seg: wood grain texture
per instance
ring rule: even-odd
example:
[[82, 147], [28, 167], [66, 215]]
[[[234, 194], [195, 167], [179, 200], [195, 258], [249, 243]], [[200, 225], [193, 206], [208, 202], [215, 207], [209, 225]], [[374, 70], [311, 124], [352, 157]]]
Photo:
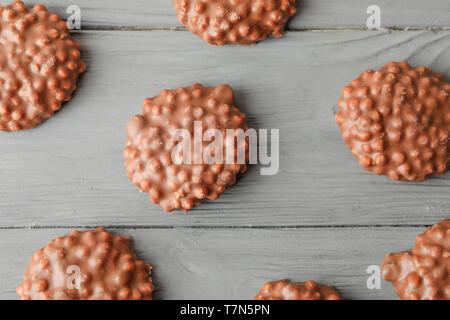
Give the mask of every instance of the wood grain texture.
[[[365, 28], [368, 15], [366, 11], [369, 5], [376, 4], [380, 6], [382, 15], [381, 26], [385, 28], [435, 28], [450, 27], [448, 13], [450, 9], [450, 2], [439, 0], [379, 0], [375, 2], [371, 0], [299, 0], [298, 5], [298, 12], [289, 25], [289, 29], [318, 28]], [[40, 1], [34, 0], [25, 0], [25, 4], [32, 5], [43, 2], [48, 8], [64, 17], [68, 16], [66, 10], [69, 5], [78, 5], [82, 10], [82, 29], [115, 28], [156, 28], [160, 27], [179, 28], [183, 27], [178, 21], [174, 12], [172, 0], [135, 0], [121, 1], [99, 0], [45, 0]], [[0, 3], [5, 4], [11, 2], [3, 0]]]
[[[449, 215], [450, 201], [449, 195], [450, 175], [429, 179], [422, 183], [402, 183], [376, 176], [363, 170], [346, 147], [333, 119], [341, 88], [368, 67], [377, 68], [392, 60], [407, 60], [414, 65], [426, 65], [442, 72], [450, 79], [450, 32], [313, 32], [291, 33], [281, 40], [270, 40], [253, 47], [212, 47], [183, 32], [154, 31], [146, 32], [91, 31], [75, 34], [85, 49], [83, 53], [88, 69], [74, 98], [56, 116], [37, 128], [29, 131], [0, 134], [0, 163], [0, 225], [4, 227], [37, 226], [93, 226], [97, 225], [150, 226], [293, 226], [316, 225], [410, 225], [432, 224]], [[126, 177], [122, 153], [126, 137], [125, 125], [133, 115], [142, 111], [142, 99], [158, 94], [162, 89], [190, 85], [195, 81], [214, 87], [224, 81], [236, 90], [238, 106], [248, 115], [250, 126], [257, 128], [280, 128], [280, 172], [274, 176], [261, 176], [259, 167], [253, 166], [236, 186], [226, 191], [219, 200], [206, 202], [188, 214], [166, 214], [157, 206], [150, 203]]]
[[[450, 216], [450, 173], [421, 183], [397, 183], [364, 171], [344, 144], [333, 118], [341, 88], [367, 68], [377, 68], [392, 60], [407, 60], [414, 65], [425, 65], [442, 72], [450, 81], [450, 39], [449, 0], [377, 0], [382, 12], [382, 28], [439, 29], [448, 31], [318, 31], [293, 32], [308, 29], [364, 29], [371, 0], [301, 0], [297, 15], [288, 23], [290, 31], [282, 39], [265, 41], [255, 46], [229, 46], [218, 48], [206, 44], [178, 23], [171, 0], [131, 0], [125, 1], [93, 0], [26, 0], [27, 5], [42, 2], [66, 19], [66, 7], [73, 4], [81, 7], [83, 32], [74, 32], [74, 37], [82, 43], [84, 56], [88, 69], [73, 100], [51, 119], [32, 131], [0, 134], [0, 299], [17, 299], [15, 291], [31, 255], [51, 239], [65, 234], [74, 227], [113, 226], [112, 232], [132, 236], [139, 257], [154, 266], [155, 299], [249, 299], [255, 295], [264, 282], [288, 277], [294, 281], [314, 280], [336, 286], [345, 299], [396, 299], [390, 283], [382, 282], [382, 290], [367, 290], [366, 267], [381, 264], [385, 253], [411, 249], [416, 235], [430, 225]], [[125, 125], [134, 114], [141, 112], [143, 98], [156, 95], [163, 89], [190, 85], [195, 81], [211, 87], [226, 82], [234, 87], [239, 107], [247, 114], [251, 127], [280, 129], [280, 172], [274, 176], [262, 176], [254, 165], [236, 186], [226, 191], [219, 200], [206, 202], [188, 214], [167, 214], [147, 200], [126, 177], [122, 154], [125, 141]]]
[[[294, 281], [316, 280], [321, 283], [335, 286], [345, 299], [396, 299], [396, 295], [390, 283], [382, 281], [380, 290], [368, 290], [366, 283], [368, 276], [366, 272], [368, 265], [381, 265], [386, 253], [407, 250], [413, 246], [415, 236], [423, 231], [423, 228], [358, 228], [354, 229], [320, 228], [307, 229], [260, 230], [236, 229], [208, 229], [134, 230], [126, 229], [113, 231], [119, 234], [131, 236], [134, 241], [134, 246], [139, 258], [153, 266], [153, 277], [155, 285], [155, 299], [252, 299], [266, 281], [272, 281], [287, 277]], [[70, 229], [20, 229], [18, 230], [0, 230], [0, 238], [8, 241], [0, 241], [0, 255], [5, 263], [0, 264], [1, 283], [0, 288], [0, 299], [17, 299], [15, 290], [33, 253], [38, 249], [46, 245], [49, 240], [67, 234]]]

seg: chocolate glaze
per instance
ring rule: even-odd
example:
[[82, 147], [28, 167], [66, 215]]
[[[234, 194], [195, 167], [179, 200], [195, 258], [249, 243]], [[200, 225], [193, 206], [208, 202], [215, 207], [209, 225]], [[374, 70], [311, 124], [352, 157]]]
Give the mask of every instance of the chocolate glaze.
[[[246, 171], [248, 160], [248, 140], [243, 146], [239, 146], [245, 153], [245, 163], [238, 163], [236, 156], [234, 163], [226, 164], [220, 163], [206, 164], [200, 156], [200, 163], [194, 164], [195, 151], [191, 150], [191, 164], [184, 162], [177, 164], [172, 162], [172, 152], [178, 143], [174, 135], [176, 129], [186, 129], [194, 142], [194, 121], [202, 121], [201, 135], [208, 129], [217, 129], [225, 135], [225, 129], [238, 129], [247, 130], [246, 116], [236, 107], [233, 91], [228, 85], [221, 85], [216, 88], [206, 88], [197, 83], [190, 87], [173, 90], [163, 90], [157, 97], [144, 99], [143, 114], [134, 116], [127, 125], [128, 138], [124, 152], [125, 163], [128, 176], [141, 192], [148, 192], [150, 201], [161, 205], [166, 212], [178, 209], [185, 211], [189, 210], [206, 199], [215, 200], [228, 187], [235, 184], [237, 175]], [[205, 149], [209, 143], [202, 143], [202, 152], [206, 154]], [[235, 143], [235, 154], [238, 147]], [[226, 153], [224, 142], [224, 154]]]
[[[153, 290], [152, 280], [150, 276], [151, 266], [139, 261], [132, 250], [130, 238], [111, 234], [103, 228], [82, 232], [75, 230], [66, 236], [51, 240], [47, 246], [37, 251], [33, 256], [23, 278], [23, 282], [17, 289], [17, 294], [24, 300], [83, 300], [88, 299], [111, 300], [123, 299], [134, 300], [144, 300], [151, 299]], [[72, 287], [68, 285], [74, 272], [70, 268], [74, 266], [79, 268], [80, 287]]]
[[11, 4], [6, 6], [0, 6], [0, 130], [11, 131], [33, 128], [52, 116], [54, 112], [60, 109], [63, 102], [70, 100], [77, 83], [79, 75], [85, 71], [85, 66], [81, 59], [80, 44], [72, 40], [66, 23], [57, 15], [48, 11], [44, 6], [39, 4], [30, 10], [20, 1], [15, 1]]
[[323, 286], [319, 285], [314, 281], [308, 281], [300, 283], [291, 282], [287, 279], [266, 283], [254, 299], [257, 300], [341, 300], [339, 294], [335, 288], [331, 286]]
[[187, 29], [203, 38], [206, 42], [216, 45], [223, 45], [228, 43], [241, 44], [253, 44], [270, 36], [279, 37], [283, 35], [285, 25], [289, 18], [295, 14], [296, 10], [296, 5], [295, 0], [183, 0], [174, 0], [175, 9], [177, 13], [179, 21], [185, 25]]
[[442, 175], [447, 169], [450, 159], [450, 141], [449, 137], [450, 127], [450, 84], [444, 80], [444, 76], [424, 67], [411, 68], [407, 62], [391, 62], [377, 71], [368, 70], [354, 80], [342, 90], [342, 96], [338, 102], [339, 112], [336, 116], [336, 121], [342, 133], [343, 138], [354, 155], [365, 169], [379, 175], [385, 174], [393, 180], [410, 181], [422, 181], [429, 175]]
[[424, 233], [416, 237], [416, 244], [412, 250], [393, 254], [387, 254], [382, 265], [382, 274], [384, 279], [392, 283], [399, 297], [406, 300], [450, 300], [450, 220], [445, 219], [439, 223], [426, 229]]

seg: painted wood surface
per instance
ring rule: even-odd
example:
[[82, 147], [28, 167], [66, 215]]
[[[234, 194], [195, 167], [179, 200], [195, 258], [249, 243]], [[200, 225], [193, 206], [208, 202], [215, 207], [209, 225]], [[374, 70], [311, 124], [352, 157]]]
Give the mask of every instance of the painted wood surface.
[[[396, 295], [390, 283], [381, 280], [381, 289], [368, 290], [366, 283], [369, 276], [366, 271], [369, 266], [381, 264], [388, 250], [395, 252], [409, 249], [413, 246], [415, 235], [422, 232], [424, 228], [410, 228], [344, 228], [262, 229], [258, 230], [252, 229], [130, 229], [112, 230], [116, 233], [131, 236], [134, 240], [134, 246], [139, 258], [153, 266], [153, 278], [155, 285], [155, 299], [252, 299], [266, 281], [278, 280], [287, 277], [294, 281], [315, 280], [324, 284], [335, 285], [344, 299], [395, 299]], [[1, 263], [2, 286], [0, 286], [0, 299], [16, 299], [15, 289], [20, 282], [28, 262], [35, 250], [46, 245], [49, 239], [65, 235], [70, 229], [19, 229], [1, 231], [1, 236], [9, 241], [0, 241], [0, 257], [7, 257], [8, 263]]]
[[[90, 31], [77, 34], [76, 38], [82, 43], [88, 70], [83, 76], [75, 96], [55, 117], [33, 130], [0, 135], [2, 182], [0, 186], [0, 224], [5, 227], [42, 226], [80, 226], [103, 225], [134, 226], [274, 226], [333, 225], [414, 225], [431, 224], [448, 215], [450, 178], [449, 174], [419, 183], [402, 183], [376, 176], [362, 169], [344, 143], [333, 119], [340, 90], [355, 77], [369, 67], [377, 68], [392, 60], [407, 60], [414, 65], [427, 65], [442, 72], [450, 79], [450, 32], [294, 32], [279, 40], [270, 40], [253, 47], [212, 47], [184, 32], [153, 31], [147, 32]], [[195, 81], [214, 87], [224, 81], [236, 90], [238, 106], [247, 114], [251, 127], [280, 129], [280, 170], [276, 176], [261, 176], [259, 166], [253, 166], [237, 185], [224, 193], [219, 200], [206, 202], [188, 214], [166, 214], [157, 206], [150, 203], [146, 194], [140, 194], [126, 176], [122, 153], [126, 137], [125, 125], [133, 115], [141, 112], [143, 98], [156, 95], [163, 89], [190, 85]]]
[[[387, 28], [450, 28], [450, 1], [440, 0], [379, 0], [375, 1], [369, 0], [297, 0], [298, 11], [289, 24], [289, 29], [320, 28], [365, 28], [368, 15], [366, 11], [369, 6], [374, 4], [379, 6], [381, 10], [381, 26]], [[157, 28], [161, 27], [180, 28], [184, 26], [178, 22], [172, 0], [132, 0], [122, 1], [100, 0], [48, 0], [44, 1], [26, 0], [25, 4], [32, 5], [42, 2], [50, 9], [65, 17], [69, 16], [66, 8], [71, 5], [77, 5], [81, 8], [82, 29], [115, 28]], [[3, 0], [0, 3], [4, 4], [11, 2]]]
[[[80, 5], [83, 31], [75, 31], [74, 36], [81, 44], [88, 69], [73, 100], [47, 122], [33, 130], [0, 135], [0, 299], [16, 299], [15, 290], [32, 253], [53, 238], [66, 234], [70, 229], [109, 226], [115, 233], [132, 236], [139, 257], [153, 265], [157, 299], [251, 299], [266, 281], [288, 277], [295, 281], [314, 280], [336, 286], [346, 299], [391, 299], [396, 297], [390, 284], [383, 282], [381, 290], [368, 290], [366, 268], [381, 263], [385, 254], [412, 248], [415, 236], [426, 227], [450, 216], [450, 173], [419, 183], [400, 183], [363, 171], [344, 144], [333, 120], [341, 88], [367, 68], [378, 68], [392, 60], [406, 60], [415, 65], [425, 65], [442, 72], [450, 80], [450, 22], [448, 18], [450, 1], [378, 0], [382, 13], [382, 27], [403, 30], [365, 31], [366, 9], [373, 2], [364, 0], [302, 0], [284, 38], [277, 40], [271, 39], [254, 46], [212, 47], [183, 29], [176, 19], [171, 0], [87, 1], [50, 0], [42, 2], [65, 18], [67, 5]], [[142, 109], [142, 99], [159, 94], [162, 89], [191, 85], [194, 81], [210, 86], [228, 82], [235, 89], [239, 107], [247, 114], [251, 127], [280, 129], [280, 172], [273, 176], [260, 176], [259, 166], [253, 166], [235, 187], [228, 190], [216, 201], [209, 201], [187, 214], [167, 214], [147, 200], [126, 177], [122, 156], [127, 121]]]

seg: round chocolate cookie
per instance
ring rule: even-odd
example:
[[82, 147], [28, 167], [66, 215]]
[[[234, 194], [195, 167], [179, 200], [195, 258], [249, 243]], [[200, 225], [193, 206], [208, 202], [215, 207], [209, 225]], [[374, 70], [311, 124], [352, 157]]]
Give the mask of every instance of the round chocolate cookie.
[[[206, 88], [197, 83], [190, 87], [173, 90], [163, 90], [157, 97], [144, 99], [143, 114], [134, 116], [127, 125], [128, 137], [124, 154], [127, 175], [140, 190], [149, 194], [150, 201], [160, 205], [167, 212], [178, 209], [187, 211], [206, 199], [215, 200], [228, 187], [235, 183], [237, 175], [246, 171], [249, 157], [249, 146], [248, 139], [233, 144], [233, 149], [227, 148], [227, 142], [222, 140], [222, 144], [213, 150], [222, 151], [223, 158], [204, 159], [206, 155], [211, 154], [211, 143], [204, 140], [207, 133], [213, 130], [226, 136], [226, 131], [245, 132], [248, 128], [245, 115], [236, 107], [233, 91], [228, 85], [221, 85], [216, 88]], [[227, 149], [232, 151], [232, 159], [226, 158]], [[235, 154], [240, 154], [244, 156], [241, 162]], [[180, 150], [181, 145], [188, 145], [187, 149]], [[185, 133], [180, 138], [180, 133]]]
[[410, 181], [422, 181], [429, 175], [441, 175], [445, 172], [450, 161], [450, 142], [449, 138], [450, 126], [450, 84], [444, 80], [444, 76], [424, 67], [411, 68], [407, 62], [391, 62], [377, 71], [368, 70], [351, 82], [342, 92], [342, 96], [338, 102], [339, 112], [336, 116], [336, 121], [340, 128], [344, 140], [361, 165], [367, 170], [379, 175], [385, 174], [393, 180]]
[[110, 234], [103, 227], [93, 230], [82, 232], [74, 230], [66, 236], [51, 240], [46, 247], [37, 251], [33, 256], [23, 278], [23, 283], [15, 290], [22, 300], [84, 300], [88, 299], [103, 300], [117, 300], [121, 299], [136, 300], [148, 300], [152, 298], [153, 287], [150, 275], [151, 267], [138, 260], [131, 248], [130, 238]]
[[308, 281], [301, 283], [290, 282], [289, 280], [285, 279], [282, 280], [266, 283], [253, 300], [341, 300], [339, 294], [335, 288], [331, 286], [320, 286], [314, 281]]
[[0, 131], [13, 131], [33, 128], [52, 116], [54, 112], [60, 109], [62, 102], [70, 100], [77, 83], [80, 74], [85, 71], [85, 66], [80, 57], [80, 44], [72, 40], [66, 23], [57, 15], [48, 11], [44, 6], [39, 4], [30, 10], [20, 1], [15, 1], [11, 4], [6, 6], [0, 6]]
[[214, 45], [223, 45], [228, 43], [241, 44], [253, 44], [270, 36], [279, 37], [283, 35], [285, 25], [290, 17], [294, 15], [296, 11], [296, 0], [185, 0], [174, 0], [175, 9], [177, 13], [179, 21], [184, 24], [187, 29], [203, 38], [207, 42]]
[[424, 233], [416, 237], [416, 244], [412, 250], [398, 253], [390, 254], [386, 256], [382, 265], [382, 275], [385, 280], [392, 282], [395, 290], [400, 298], [406, 300], [450, 300], [450, 220], [444, 219], [440, 223], [428, 228]]

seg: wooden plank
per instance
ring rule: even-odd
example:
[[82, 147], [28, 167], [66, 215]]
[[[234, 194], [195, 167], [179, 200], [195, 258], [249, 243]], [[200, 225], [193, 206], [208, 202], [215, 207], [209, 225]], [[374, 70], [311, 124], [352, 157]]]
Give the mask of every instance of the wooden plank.
[[[413, 245], [415, 236], [425, 228], [330, 228], [263, 230], [249, 229], [178, 229], [128, 229], [113, 232], [133, 237], [137, 254], [140, 259], [154, 266], [153, 274], [156, 290], [154, 299], [251, 299], [266, 281], [276, 280], [287, 277], [294, 281], [314, 280], [326, 284], [335, 285], [345, 299], [397, 299], [390, 283], [382, 281], [380, 290], [369, 290], [366, 285], [367, 277], [366, 270], [369, 265], [380, 265], [386, 253], [410, 249]], [[0, 230], [0, 238], [8, 240], [0, 242], [0, 255], [3, 261], [0, 265], [0, 299], [16, 299], [15, 289], [19, 283], [32, 254], [51, 239], [68, 233], [68, 229], [20, 229], [16, 230]]]
[[[368, 15], [365, 10], [372, 4], [379, 4], [381, 11], [381, 27], [414, 28], [450, 27], [448, 13], [450, 9], [450, 2], [439, 0], [379, 0], [375, 3], [371, 0], [303, 0], [298, 2], [298, 13], [289, 24], [290, 29], [317, 28], [334, 28], [338, 27], [359, 28], [365, 28]], [[129, 0], [125, 2], [105, 0], [79, 0], [75, 3], [70, 0], [49, 0], [43, 1], [28, 0], [23, 1], [29, 5], [42, 2], [52, 10], [64, 17], [69, 16], [66, 12], [68, 6], [75, 4], [81, 8], [83, 29], [112, 28], [124, 28], [183, 27], [178, 22], [173, 7], [173, 2], [169, 0]], [[11, 1], [2, 0], [2, 4], [8, 3]]]
[[[77, 40], [81, 41], [88, 69], [73, 100], [54, 117], [36, 129], [21, 132], [0, 134], [0, 226], [73, 226], [112, 225], [135, 226], [275, 226], [322, 225], [413, 225], [432, 224], [449, 215], [450, 201], [448, 194], [450, 174], [420, 183], [401, 183], [371, 174], [362, 169], [344, 144], [334, 120], [335, 106], [341, 90], [350, 80], [369, 67], [377, 68], [391, 60], [407, 60], [414, 65], [426, 65], [442, 72], [450, 79], [450, 32], [308, 32], [290, 33], [283, 39], [268, 41], [253, 47], [212, 47], [184, 32], [153, 31], [149, 32], [90, 31], [76, 34]], [[188, 214], [164, 214], [159, 207], [150, 203], [145, 194], [140, 194], [126, 176], [122, 156], [125, 139], [125, 125], [134, 114], [141, 112], [143, 98], [156, 95], [163, 89], [189, 85], [197, 81], [212, 87], [226, 81], [236, 89], [238, 105], [247, 115], [252, 128], [280, 128], [280, 172], [274, 176], [261, 176], [258, 166], [252, 167], [236, 186], [225, 192], [219, 200], [207, 202]]]

